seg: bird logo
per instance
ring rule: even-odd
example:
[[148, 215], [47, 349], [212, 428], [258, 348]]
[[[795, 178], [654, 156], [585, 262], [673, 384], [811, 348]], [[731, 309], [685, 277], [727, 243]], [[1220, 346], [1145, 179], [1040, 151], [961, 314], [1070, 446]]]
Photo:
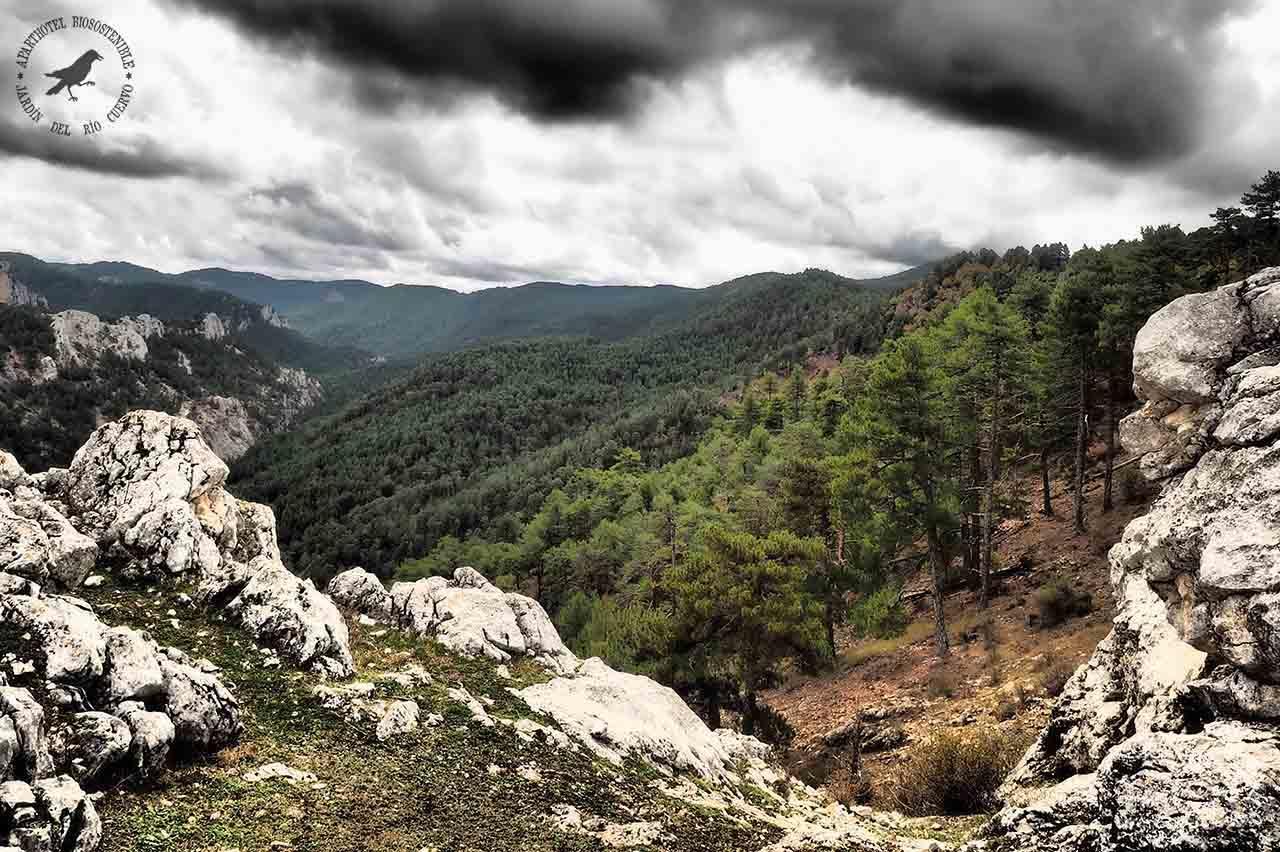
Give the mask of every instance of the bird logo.
[[56, 95], [65, 88], [71, 101], [79, 101], [72, 90], [76, 86], [94, 86], [96, 82], [86, 79], [91, 71], [93, 63], [104, 58], [96, 51], [91, 49], [82, 54], [73, 64], [64, 68], [47, 73], [46, 77], [57, 79], [59, 82], [46, 92], [47, 95]]

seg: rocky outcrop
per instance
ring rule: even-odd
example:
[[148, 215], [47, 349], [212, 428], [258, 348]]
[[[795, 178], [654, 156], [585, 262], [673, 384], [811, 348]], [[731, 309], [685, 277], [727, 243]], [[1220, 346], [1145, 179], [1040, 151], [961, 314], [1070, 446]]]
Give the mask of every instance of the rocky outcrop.
[[[646, 677], [619, 672], [597, 659], [581, 661], [564, 645], [545, 610], [535, 600], [516, 593], [504, 593], [471, 567], [460, 567], [451, 579], [437, 577], [395, 584], [389, 593], [375, 576], [357, 567], [335, 576], [327, 592], [342, 606], [389, 621], [419, 636], [430, 637], [456, 653], [504, 662], [523, 656], [534, 659], [558, 676], [516, 692], [531, 708], [552, 718], [564, 733], [611, 762], [621, 763], [628, 757], [643, 758], [666, 772], [691, 772], [710, 780], [722, 780], [731, 776], [735, 764], [748, 757], [761, 760], [769, 749], [751, 737], [727, 736], [712, 731], [674, 691]], [[449, 694], [469, 708], [481, 724], [494, 725], [482, 703], [460, 688]]]
[[250, 414], [241, 400], [235, 397], [211, 396], [184, 402], [179, 409], [179, 415], [196, 423], [215, 454], [227, 461], [234, 461], [242, 456], [256, 442], [260, 425]]
[[615, 671], [598, 658], [591, 658], [568, 673], [546, 683], [529, 686], [517, 693], [531, 708], [554, 719], [561, 729], [602, 757], [620, 765], [626, 757], [641, 757], [668, 771], [691, 772], [705, 778], [719, 780], [728, 776], [737, 761], [763, 746], [750, 737], [723, 738], [711, 730], [674, 691], [649, 678]]
[[150, 777], [162, 771], [172, 751], [212, 751], [236, 741], [242, 730], [237, 700], [216, 676], [200, 671], [177, 649], [161, 648], [145, 633], [105, 626], [88, 603], [76, 598], [44, 594], [35, 587], [0, 586], [0, 622], [6, 629], [6, 649], [32, 662], [16, 667], [12, 685], [0, 673], [0, 845], [31, 849], [93, 850], [101, 841], [101, 824], [83, 786], [100, 785], [125, 776]]
[[32, 290], [14, 276], [11, 265], [8, 261], [0, 261], [0, 305], [43, 307], [48, 306], [45, 298]]
[[[191, 420], [140, 410], [99, 428], [76, 454], [68, 471], [27, 480], [43, 489], [18, 487], [19, 500], [0, 495], [0, 571], [30, 582], [74, 589], [89, 571], [99, 551], [115, 571], [134, 576], [189, 577], [203, 603], [218, 607], [293, 664], [335, 677], [348, 677], [353, 671], [346, 625], [336, 607], [307, 580], [296, 578], [283, 566], [276, 538], [274, 515], [268, 507], [237, 500], [222, 487], [228, 468], [205, 443], [198, 427]], [[5, 462], [5, 479], [15, 481], [27, 475], [13, 463]]]
[[148, 355], [147, 340], [152, 337], [163, 337], [166, 327], [158, 320], [146, 314], [135, 317], [125, 317], [114, 322], [104, 322], [96, 315], [80, 310], [68, 310], [51, 315], [51, 328], [55, 337], [55, 360], [60, 368], [95, 366], [104, 356], [110, 355], [129, 360], [144, 361]]
[[986, 830], [995, 847], [1025, 850], [1280, 850], [1280, 628], [1280, 374], [1280, 269], [1272, 269], [1213, 292], [1184, 297], [1153, 315], [1135, 343], [1135, 387], [1145, 405], [1121, 425], [1126, 447], [1145, 454], [1142, 469], [1151, 478], [1170, 478], [1150, 513], [1132, 522], [1109, 556], [1119, 605], [1113, 631], [1069, 682], [1042, 734], [1003, 789], [1008, 805]]
[[531, 657], [557, 673], [575, 669], [579, 660], [565, 647], [546, 612], [537, 602], [520, 594], [504, 593], [471, 567], [459, 567], [452, 578], [436, 577], [394, 584], [389, 594], [375, 576], [357, 567], [336, 576], [329, 584], [328, 593], [342, 605], [376, 618], [386, 619], [420, 636], [431, 637], [450, 650], [470, 657], [486, 657], [502, 663], [521, 656]]

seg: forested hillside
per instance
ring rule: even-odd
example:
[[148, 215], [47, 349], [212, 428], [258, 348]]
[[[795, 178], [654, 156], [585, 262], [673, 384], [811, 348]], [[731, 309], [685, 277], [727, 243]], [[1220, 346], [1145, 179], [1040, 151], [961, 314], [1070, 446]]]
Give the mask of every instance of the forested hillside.
[[[222, 299], [227, 293], [247, 302], [272, 306], [287, 317], [291, 326], [316, 341], [353, 348], [396, 359], [534, 337], [587, 336], [610, 341], [672, 328], [724, 298], [717, 288], [698, 289], [664, 286], [575, 286], [543, 281], [510, 288], [497, 287], [468, 294], [433, 286], [402, 285], [383, 287], [359, 280], [317, 281], [276, 279], [262, 274], [220, 269], [202, 269], [171, 275], [126, 263], [100, 262], [87, 264], [59, 264], [57, 269], [89, 280], [138, 287], [166, 284], [203, 290], [205, 299]], [[923, 269], [911, 269], [867, 284], [885, 289], [897, 289], [923, 277]]]
[[0, 252], [0, 262], [9, 263], [12, 274], [44, 299], [50, 312], [72, 309], [87, 311], [104, 318], [148, 314], [165, 322], [187, 322], [210, 313], [220, 316], [231, 342], [263, 358], [318, 373], [350, 369], [368, 361], [367, 352], [313, 340], [288, 327], [267, 303], [254, 303], [220, 291], [198, 291], [170, 282], [171, 277], [142, 267], [119, 263], [78, 265], [49, 263], [24, 254]]
[[[1135, 404], [1131, 389], [1134, 336], [1153, 312], [1183, 294], [1208, 289], [1280, 261], [1280, 173], [1272, 172], [1244, 196], [1244, 209], [1219, 210], [1215, 227], [1187, 235], [1171, 225], [1144, 229], [1140, 238], [1097, 249], [968, 253], [948, 261], [886, 311], [901, 332], [870, 359], [871, 340], [846, 352], [842, 361], [804, 358], [800, 348], [781, 346], [793, 358], [786, 370], [761, 374], [728, 406], [690, 456], [662, 464], [650, 447], [620, 448], [608, 459], [562, 478], [532, 515], [469, 537], [446, 536], [425, 556], [400, 565], [402, 576], [444, 573], [468, 563], [542, 600], [575, 650], [672, 683], [714, 719], [723, 705], [743, 712], [745, 730], [771, 721], [754, 700], [789, 664], [817, 670], [833, 653], [835, 626], [848, 622], [858, 636], [891, 636], [905, 625], [892, 558], [906, 551], [900, 567], [924, 566], [933, 579], [935, 603], [955, 582], [973, 585], [980, 610], [990, 600], [994, 530], [1002, 520], [1035, 512], [1064, 515], [1079, 530], [1090, 525], [1083, 497], [1086, 469], [1096, 461], [1103, 481], [1101, 512], [1111, 511], [1116, 499], [1117, 419]], [[936, 653], [946, 656], [951, 636], [936, 606]]]
[[322, 578], [355, 563], [389, 574], [399, 561], [426, 553], [442, 536], [478, 533], [503, 537], [534, 511], [545, 495], [568, 481], [576, 467], [607, 464], [625, 447], [637, 448], [653, 466], [689, 453], [718, 410], [720, 397], [741, 384], [741, 378], [815, 352], [870, 352], [878, 345], [886, 317], [887, 291], [815, 269], [796, 275], [764, 274], [716, 288], [706, 308], [663, 333], [616, 342], [580, 339], [532, 341], [494, 346], [429, 358], [408, 377], [296, 431], [255, 447], [236, 467], [237, 487], [275, 506], [285, 548], [300, 570]]

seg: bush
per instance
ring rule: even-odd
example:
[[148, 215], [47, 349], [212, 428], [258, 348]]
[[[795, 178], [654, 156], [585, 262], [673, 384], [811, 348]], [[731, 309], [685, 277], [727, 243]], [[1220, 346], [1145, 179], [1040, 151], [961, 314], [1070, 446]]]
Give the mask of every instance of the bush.
[[849, 623], [859, 637], [867, 638], [888, 639], [902, 634], [908, 622], [907, 614], [898, 601], [899, 590], [897, 586], [891, 583], [882, 587], [875, 592], [864, 596], [851, 607], [849, 614]]
[[1027, 744], [1024, 739], [996, 730], [971, 730], [967, 731], [942, 731], [911, 749], [906, 762], [893, 770], [877, 784], [877, 806], [895, 809], [909, 816], [962, 815], [992, 812], [999, 806], [995, 791], [1019, 759]]
[[944, 669], [938, 668], [931, 673], [926, 684], [926, 694], [931, 698], [952, 698], [957, 688], [953, 676]]
[[1086, 592], [1077, 592], [1066, 579], [1059, 578], [1040, 588], [1036, 595], [1039, 614], [1039, 624], [1042, 629], [1052, 628], [1072, 618], [1087, 615], [1092, 611], [1092, 597]]
[[1049, 697], [1056, 698], [1061, 695], [1067, 683], [1074, 673], [1075, 667], [1063, 660], [1055, 660], [1050, 663], [1042, 675], [1042, 685]]

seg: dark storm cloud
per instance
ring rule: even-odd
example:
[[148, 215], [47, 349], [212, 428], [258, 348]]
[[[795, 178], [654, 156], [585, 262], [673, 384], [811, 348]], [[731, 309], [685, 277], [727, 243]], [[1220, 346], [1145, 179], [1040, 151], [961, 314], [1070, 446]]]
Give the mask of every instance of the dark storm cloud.
[[213, 11], [274, 42], [329, 57], [359, 73], [396, 74], [408, 87], [373, 76], [370, 85], [351, 84], [368, 95], [367, 108], [393, 108], [412, 95], [431, 101], [459, 87], [486, 90], [535, 117], [549, 119], [617, 117], [632, 107], [645, 81], [669, 79], [704, 61], [757, 45], [800, 41], [814, 46], [819, 63], [855, 84], [904, 98], [963, 121], [1027, 133], [1060, 147], [1127, 164], [1157, 161], [1195, 149], [1225, 50], [1216, 32], [1225, 19], [1254, 7], [1256, 0], [785, 0], [432, 0], [413, 4], [390, 0], [170, 0]]
[[155, 140], [150, 138], [108, 139], [104, 136], [96, 139], [66, 138], [50, 134], [46, 128], [25, 121], [19, 116], [13, 119], [0, 117], [0, 157], [23, 157], [41, 160], [56, 166], [123, 177], [149, 179], [176, 177], [187, 177], [199, 179], [217, 179], [225, 176], [223, 171], [210, 164], [188, 158], [167, 149]]
[[277, 226], [282, 226], [302, 237], [321, 243], [352, 247], [359, 246], [386, 251], [403, 251], [412, 248], [417, 242], [410, 236], [370, 224], [371, 218], [345, 209], [336, 201], [325, 198], [311, 186], [298, 182], [277, 184], [252, 190], [240, 206], [241, 213], [246, 217]]

